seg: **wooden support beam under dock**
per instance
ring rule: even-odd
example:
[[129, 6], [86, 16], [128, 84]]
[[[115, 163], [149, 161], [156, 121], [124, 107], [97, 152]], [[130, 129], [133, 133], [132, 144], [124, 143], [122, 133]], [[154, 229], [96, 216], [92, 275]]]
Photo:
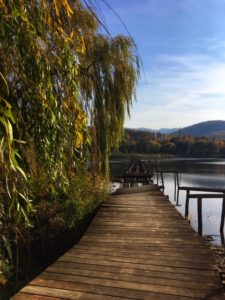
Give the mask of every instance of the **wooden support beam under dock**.
[[104, 203], [79, 243], [62, 256], [12, 298], [16, 300], [29, 300], [88, 299], [92, 300], [123, 299], [157, 299], [161, 300], [204, 299], [223, 299], [223, 290], [220, 278], [215, 266], [215, 262], [210, 250], [201, 237], [196, 234], [189, 224], [155, 185], [145, 186], [119, 190]]

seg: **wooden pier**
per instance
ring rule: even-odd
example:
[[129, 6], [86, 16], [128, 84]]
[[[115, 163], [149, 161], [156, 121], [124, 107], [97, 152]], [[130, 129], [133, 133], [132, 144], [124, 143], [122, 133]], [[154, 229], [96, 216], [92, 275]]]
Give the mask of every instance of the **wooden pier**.
[[85, 299], [89, 300], [126, 299], [157, 299], [161, 300], [196, 299], [224, 299], [221, 281], [211, 252], [203, 240], [173, 206], [163, 194], [156, 185], [151, 184], [146, 186], [120, 189], [103, 204], [80, 242], [56, 261], [12, 298], [16, 300], [31, 300]]
[[152, 183], [152, 178], [153, 174], [148, 172], [145, 165], [143, 161], [136, 159], [132, 161], [131, 162], [128, 169], [125, 171], [121, 177], [113, 178], [112, 177], [112, 181], [117, 182], [118, 182], [124, 187], [131, 187], [135, 186], [139, 183], [144, 184], [142, 185], [147, 185], [151, 183]]

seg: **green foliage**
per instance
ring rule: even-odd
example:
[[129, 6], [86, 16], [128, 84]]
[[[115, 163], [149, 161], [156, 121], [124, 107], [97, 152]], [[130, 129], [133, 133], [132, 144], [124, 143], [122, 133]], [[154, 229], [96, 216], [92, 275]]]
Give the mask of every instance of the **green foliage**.
[[103, 186], [108, 184], [103, 177], [98, 177], [98, 182], [94, 179], [93, 174], [80, 174], [80, 177], [74, 177], [70, 184], [69, 188], [68, 193], [65, 198], [61, 204], [63, 208], [62, 217], [65, 221], [66, 227], [74, 227], [85, 215], [89, 214], [95, 210], [100, 204], [104, 200], [107, 193], [107, 189], [99, 188], [99, 186]]
[[[0, 1], [0, 24], [0, 78], [1, 82], [0, 89], [0, 162], [2, 187], [1, 202], [5, 211], [4, 218], [3, 237], [10, 238], [9, 243], [13, 247], [18, 245], [19, 232], [24, 232], [23, 228], [31, 225], [29, 215], [32, 209], [31, 202], [36, 200], [30, 188], [33, 181], [43, 172], [47, 175], [49, 186], [45, 185], [50, 198], [57, 195], [59, 189], [65, 192], [69, 183], [68, 176], [68, 164], [71, 169], [82, 163], [77, 154], [83, 155], [85, 144], [84, 140], [87, 135], [87, 121], [85, 115], [77, 98], [77, 85], [73, 73], [78, 64], [78, 55], [83, 54], [83, 45], [80, 33], [77, 28], [73, 29], [69, 6], [55, 2], [54, 9], [48, 1]], [[1, 251], [6, 260], [10, 258], [7, 251]], [[68, 39], [73, 35], [77, 37], [75, 41]], [[67, 22], [62, 22], [67, 15]], [[38, 190], [36, 195], [41, 194]]]
[[166, 141], [162, 143], [161, 146], [161, 151], [162, 153], [175, 154], [176, 152], [176, 147], [175, 143], [174, 143], [170, 141]]
[[155, 154], [160, 152], [161, 148], [161, 144], [159, 142], [152, 140], [154, 141], [149, 141], [148, 146], [148, 152], [151, 153]]

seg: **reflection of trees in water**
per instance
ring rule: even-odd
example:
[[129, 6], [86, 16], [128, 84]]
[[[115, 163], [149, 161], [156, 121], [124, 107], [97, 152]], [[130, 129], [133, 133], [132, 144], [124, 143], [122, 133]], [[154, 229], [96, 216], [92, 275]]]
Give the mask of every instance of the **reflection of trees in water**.
[[[162, 171], [179, 171], [179, 180], [181, 185], [190, 186], [206, 187], [225, 188], [225, 160], [213, 159], [163, 159], [165, 160], [144, 161], [148, 172], [151, 172], [159, 170]], [[128, 160], [123, 160], [110, 163], [111, 175], [116, 177], [121, 176], [124, 171], [129, 167], [130, 160], [126, 159]], [[172, 174], [164, 174], [165, 184], [168, 182], [174, 183], [174, 178]]]
[[[225, 176], [225, 169], [224, 160], [216, 160], [208, 159], [210, 160], [202, 159], [177, 159], [179, 160], [171, 159], [172, 160], [166, 159], [168, 160], [164, 160], [152, 161], [147, 163], [149, 167], [153, 170], [159, 170], [166, 171], [170, 170], [182, 172], [182, 173], [199, 174], [205, 173], [206, 174], [224, 174]], [[217, 162], [215, 163], [217, 164], [212, 164], [213, 161]], [[209, 162], [209, 164], [206, 163]]]
[[182, 174], [181, 177], [181, 184], [187, 186], [206, 187], [221, 188], [225, 188], [225, 178], [224, 174], [219, 175], [216, 173], [217, 174], [212, 174], [208, 175], [204, 174]]
[[[211, 159], [208, 160], [204, 159], [166, 159], [166, 160], [144, 161], [148, 172], [152, 172], [157, 170], [166, 171], [176, 171], [180, 172], [179, 178], [182, 185], [206, 187], [210, 186], [213, 187], [225, 187], [225, 160]], [[124, 171], [128, 168], [130, 161], [128, 160], [112, 162], [110, 165], [110, 168], [112, 176], [121, 176]], [[172, 175], [164, 174], [165, 181], [170, 180], [174, 180]], [[215, 162], [215, 164], [212, 163]]]

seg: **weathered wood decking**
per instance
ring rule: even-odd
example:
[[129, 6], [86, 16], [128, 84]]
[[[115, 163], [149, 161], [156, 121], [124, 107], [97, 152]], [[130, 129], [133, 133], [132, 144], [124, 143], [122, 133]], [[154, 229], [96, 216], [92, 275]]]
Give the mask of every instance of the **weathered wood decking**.
[[214, 260], [210, 251], [200, 237], [196, 234], [163, 194], [155, 186], [151, 185], [139, 188], [123, 189], [115, 195], [110, 197], [102, 206], [89, 228], [78, 244], [59, 259], [12, 298], [16, 300], [36, 300], [41, 299], [46, 300], [69, 299], [105, 300], [110, 299], [159, 299], [164, 300], [189, 299], [211, 299], [212, 295], [216, 295], [214, 299], [223, 299], [221, 282], [214, 264]]

